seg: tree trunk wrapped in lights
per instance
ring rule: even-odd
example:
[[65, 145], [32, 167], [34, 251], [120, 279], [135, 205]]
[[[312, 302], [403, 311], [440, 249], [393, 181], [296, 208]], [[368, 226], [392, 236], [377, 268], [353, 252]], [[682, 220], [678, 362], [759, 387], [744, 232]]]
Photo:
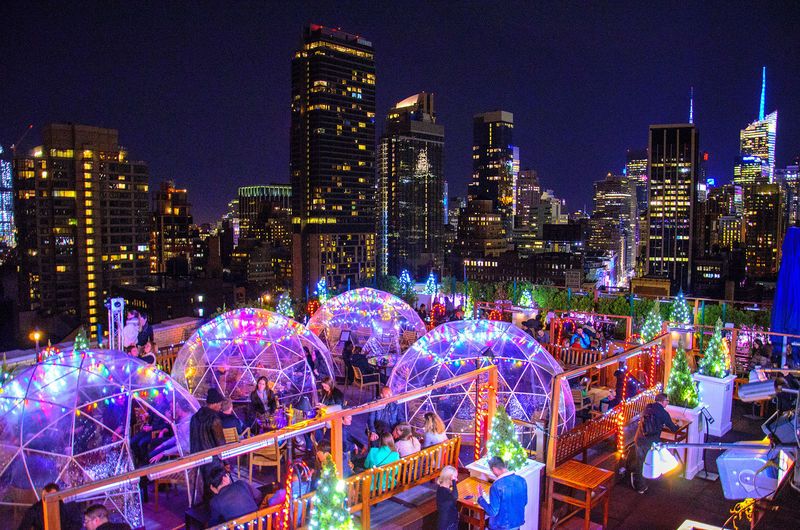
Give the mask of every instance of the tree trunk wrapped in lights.
[[676, 406], [692, 409], [699, 404], [699, 394], [692, 376], [692, 372], [688, 362], [687, 356], [683, 348], [679, 348], [676, 352], [673, 359], [672, 368], [668, 382], [666, 392], [669, 397], [670, 403]]
[[526, 451], [518, 440], [513, 422], [503, 406], [498, 406], [492, 421], [490, 433], [487, 445], [487, 454], [489, 458], [500, 457], [511, 472], [520, 469], [526, 464], [528, 459]]
[[727, 342], [721, 335], [722, 323], [718, 318], [716, 323], [714, 333], [704, 353], [703, 359], [699, 362], [698, 371], [703, 375], [718, 378], [723, 378], [729, 375], [731, 364]]
[[323, 465], [320, 477], [313, 500], [308, 528], [312, 530], [348, 530], [354, 528], [352, 518], [346, 505], [347, 488], [344, 480], [338, 477], [332, 457], [328, 455]]

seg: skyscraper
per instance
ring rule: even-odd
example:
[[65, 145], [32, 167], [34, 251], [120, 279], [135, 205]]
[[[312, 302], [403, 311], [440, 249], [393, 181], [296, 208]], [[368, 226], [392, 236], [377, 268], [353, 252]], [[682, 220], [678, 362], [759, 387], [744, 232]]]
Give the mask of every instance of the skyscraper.
[[605, 179], [594, 183], [594, 209], [590, 222], [591, 230], [587, 250], [601, 252], [614, 257], [616, 261], [617, 283], [624, 283], [632, 273], [635, 265], [636, 195], [635, 184], [625, 176], [615, 175], [609, 172]]
[[[16, 243], [15, 234], [13, 192], [12, 163], [0, 158], [0, 247], [9, 248], [13, 248]], [[0, 157], [4, 152], [2, 146], [0, 146]]]
[[519, 150], [513, 143], [513, 113], [500, 110], [475, 115], [473, 119], [473, 176], [468, 188], [469, 200], [491, 200], [493, 210], [501, 215], [505, 238], [510, 240], [514, 226], [515, 204], [515, 191], [519, 169]]
[[146, 163], [129, 160], [127, 152], [118, 144], [118, 130], [71, 124], [52, 124], [45, 127], [42, 134], [43, 144], [33, 149], [29, 156], [18, 156], [14, 161], [17, 201], [15, 207], [19, 233], [21, 306], [53, 315], [64, 314], [75, 317], [75, 323], [88, 322], [93, 326], [106, 317], [103, 302], [111, 286], [132, 284], [144, 280], [149, 270], [149, 235], [148, 170]]
[[378, 273], [397, 275], [404, 269], [413, 270], [415, 275], [422, 276], [432, 269], [440, 271], [443, 264], [442, 240], [445, 226], [443, 164], [444, 126], [437, 122], [433, 94], [422, 92], [400, 101], [390, 110], [387, 118], [385, 132], [380, 141], [378, 160]]
[[779, 184], [764, 184], [744, 186], [745, 226], [745, 254], [747, 275], [757, 278], [774, 278], [778, 271], [781, 257], [780, 253], [785, 229], [785, 196]]
[[292, 189], [290, 185], [273, 184], [265, 185], [239, 187], [238, 192], [239, 226], [239, 239], [268, 243], [273, 246], [283, 246], [290, 250], [292, 241], [291, 226], [291, 207]]
[[303, 296], [321, 277], [325, 277], [329, 286], [337, 288], [352, 280], [356, 283], [375, 276], [375, 235], [376, 229], [375, 186], [375, 66], [372, 44], [363, 37], [313, 24], [304, 29], [301, 48], [295, 52], [292, 62], [290, 173], [292, 188], [293, 264], [293, 289], [295, 296]]
[[[742, 158], [737, 160], [734, 170], [735, 174], [734, 183], [741, 185], [772, 182], [775, 165], [775, 155], [777, 120], [777, 110], [764, 116], [766, 88], [766, 67], [762, 71], [762, 88], [758, 120], [751, 123], [744, 129], [740, 131], [740, 154]], [[759, 181], [754, 180], [759, 170], [757, 162], [753, 157], [759, 157], [763, 165], [760, 172]], [[745, 165], [749, 167], [741, 167]]]
[[192, 268], [191, 264], [194, 252], [192, 228], [192, 219], [187, 189], [176, 189], [174, 181], [164, 181], [153, 196], [152, 221], [150, 240], [150, 272], [154, 274], [187, 275]]
[[647, 211], [648, 202], [647, 193], [647, 189], [648, 177], [647, 173], [648, 163], [648, 154], [647, 149], [628, 149], [626, 155], [625, 175], [633, 185], [635, 189], [635, 196], [638, 214], [642, 214]]
[[699, 160], [698, 133], [693, 124], [672, 124], [668, 125], [651, 125], [649, 129], [649, 153], [648, 168], [649, 184], [647, 264], [648, 275], [670, 278], [673, 290], [688, 289], [691, 279], [692, 245], [695, 197], [697, 186], [697, 168]]
[[535, 230], [535, 210], [541, 201], [542, 191], [537, 172], [532, 169], [526, 169], [520, 171], [517, 178], [516, 195], [516, 209], [515, 230], [528, 232], [532, 229]]

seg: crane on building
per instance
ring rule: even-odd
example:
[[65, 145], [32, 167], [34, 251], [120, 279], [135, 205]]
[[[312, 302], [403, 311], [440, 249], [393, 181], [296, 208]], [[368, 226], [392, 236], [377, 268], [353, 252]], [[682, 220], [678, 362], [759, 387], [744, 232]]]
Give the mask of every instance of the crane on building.
[[33, 128], [33, 124], [29, 124], [27, 128], [26, 128], [24, 132], [16, 143], [12, 144], [10, 148], [12, 152], [12, 158], [16, 158], [16, 151], [19, 146]]

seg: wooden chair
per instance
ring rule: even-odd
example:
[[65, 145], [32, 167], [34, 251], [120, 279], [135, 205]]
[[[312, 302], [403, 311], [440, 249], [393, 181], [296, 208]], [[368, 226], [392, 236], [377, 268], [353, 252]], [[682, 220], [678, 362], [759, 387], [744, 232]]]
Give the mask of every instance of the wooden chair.
[[285, 441], [280, 444], [274, 443], [261, 449], [250, 452], [249, 475], [249, 480], [252, 484], [253, 476], [253, 464], [260, 467], [265, 466], [276, 467], [277, 481], [280, 482], [281, 478], [281, 473], [283, 450], [286, 445]]
[[353, 366], [354, 378], [353, 386], [357, 386], [361, 392], [366, 387], [374, 386], [377, 392], [380, 386], [380, 375], [376, 373], [364, 375], [358, 367]]
[[581, 389], [571, 388], [572, 395], [575, 406], [576, 415], [581, 411], [587, 410], [587, 411], [591, 409], [591, 399], [587, 396], [583, 395]]
[[[225, 428], [224, 427], [223, 432], [226, 444], [230, 443], [234, 443], [238, 442], [242, 438], [249, 436], [249, 428], [244, 430], [241, 437], [235, 427]], [[241, 455], [236, 455], [236, 462], [238, 473], [239, 478], [241, 479], [241, 472], [240, 459]]]

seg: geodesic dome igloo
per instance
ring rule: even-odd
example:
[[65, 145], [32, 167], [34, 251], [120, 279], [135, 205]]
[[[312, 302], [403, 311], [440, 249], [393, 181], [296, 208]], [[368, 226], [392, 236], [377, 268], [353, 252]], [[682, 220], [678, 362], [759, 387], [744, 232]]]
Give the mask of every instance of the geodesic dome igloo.
[[218, 316], [198, 329], [179, 351], [171, 373], [176, 381], [187, 388], [199, 401], [204, 402], [208, 390], [214, 386], [234, 402], [248, 402], [250, 394], [255, 388], [258, 378], [263, 376], [276, 384], [275, 390], [282, 403], [293, 403], [305, 395], [313, 405], [317, 402], [316, 380], [306, 361], [304, 347], [318, 351], [317, 364], [321, 373], [333, 374], [329, 352], [323, 343], [303, 325], [282, 315], [261, 309], [244, 308], [230, 311]]
[[[390, 378], [389, 385], [395, 394], [421, 388], [477, 369], [493, 362], [498, 366], [499, 384], [497, 395], [498, 403], [505, 405], [510, 417], [530, 422], [549, 415], [551, 390], [555, 376], [563, 371], [553, 357], [534, 339], [511, 323], [485, 320], [468, 320], [445, 323], [429, 332], [410, 347], [401, 357]], [[475, 404], [475, 386], [475, 382], [437, 389], [424, 397], [407, 402], [408, 419], [412, 424], [422, 425], [425, 412], [435, 410], [446, 424], [448, 434], [468, 434], [474, 432]], [[559, 432], [571, 428], [575, 419], [575, 410], [567, 382], [563, 380], [559, 416]]]
[[328, 300], [316, 311], [307, 324], [308, 329], [319, 336], [325, 335], [329, 345], [333, 349], [332, 341], [338, 342], [341, 333], [346, 331], [350, 333], [350, 339], [358, 346], [362, 346], [373, 336], [379, 343], [385, 336], [396, 344], [404, 331], [414, 331], [419, 338], [427, 332], [426, 326], [414, 309], [401, 299], [389, 293], [371, 288], [360, 288], [345, 292]]
[[[123, 352], [104, 350], [87, 350], [57, 355], [21, 371], [0, 389], [0, 507], [12, 517], [21, 510], [13, 510], [11, 506], [28, 505], [35, 501], [44, 485], [55, 481], [63, 487], [78, 486], [131, 471], [134, 467], [129, 443], [135, 407], [140, 407], [153, 416], [160, 416], [175, 433], [179, 455], [189, 454], [189, 424], [191, 416], [199, 407], [197, 401], [165, 373]], [[138, 483], [96, 495], [98, 501], [116, 509], [134, 529], [143, 525]]]

